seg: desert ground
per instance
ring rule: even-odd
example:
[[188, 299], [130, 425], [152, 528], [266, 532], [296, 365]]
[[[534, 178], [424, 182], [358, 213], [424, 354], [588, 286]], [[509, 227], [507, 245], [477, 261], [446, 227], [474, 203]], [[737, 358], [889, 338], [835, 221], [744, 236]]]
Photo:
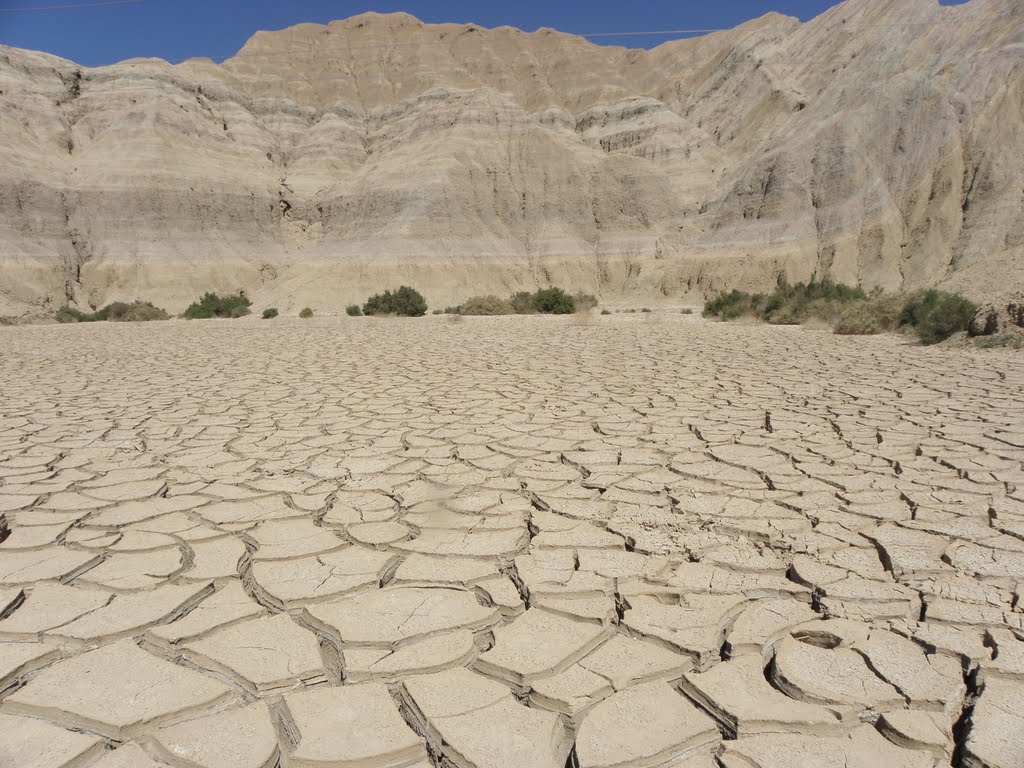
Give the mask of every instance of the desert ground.
[[840, 338], [825, 331], [716, 323], [667, 312], [589, 318], [319, 318], [0, 328], [0, 510], [7, 523], [0, 551], [0, 765], [10, 768], [315, 767], [593, 768], [671, 766], [690, 768], [1021, 766], [1024, 762], [1024, 373], [1019, 353], [919, 346], [900, 336]]

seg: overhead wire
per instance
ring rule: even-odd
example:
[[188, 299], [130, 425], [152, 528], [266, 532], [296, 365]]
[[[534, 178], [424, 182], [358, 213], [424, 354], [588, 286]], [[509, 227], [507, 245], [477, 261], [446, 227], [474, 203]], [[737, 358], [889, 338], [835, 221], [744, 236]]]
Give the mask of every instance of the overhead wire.
[[93, 2], [73, 3], [55, 5], [8, 8], [0, 8], [0, 13], [26, 13], [48, 11], [73, 10], [113, 6], [130, 5], [138, 5], [143, 3], [147, 0], [97, 0]]

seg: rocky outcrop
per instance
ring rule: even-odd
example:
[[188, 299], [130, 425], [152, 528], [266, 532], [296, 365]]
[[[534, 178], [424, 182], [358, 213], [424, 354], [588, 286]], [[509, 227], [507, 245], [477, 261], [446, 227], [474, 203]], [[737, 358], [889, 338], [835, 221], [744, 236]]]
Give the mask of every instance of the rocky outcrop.
[[969, 323], [968, 332], [970, 336], [985, 336], [1012, 330], [1024, 329], [1024, 294], [1019, 294], [999, 304], [987, 304], [979, 309]]
[[425, 24], [406, 14], [367, 14], [342, 21], [259, 33], [226, 62], [137, 60], [91, 69], [46, 54], [0, 47], [0, 123], [6, 150], [0, 160], [0, 317], [40, 316], [69, 301], [83, 307], [139, 297], [179, 311], [201, 291], [246, 289], [259, 302], [338, 309], [396, 281], [416, 284], [433, 305], [556, 282], [601, 294], [603, 298], [696, 298], [726, 287], [765, 288], [783, 275], [794, 281], [815, 276], [893, 289], [938, 285], [981, 299], [1000, 298], [1024, 287], [1024, 46], [1020, 42], [1024, 8], [1014, 0], [977, 0], [947, 8], [932, 0], [848, 0], [806, 24], [773, 13], [727, 32], [672, 42], [649, 51], [598, 46], [556, 31]]

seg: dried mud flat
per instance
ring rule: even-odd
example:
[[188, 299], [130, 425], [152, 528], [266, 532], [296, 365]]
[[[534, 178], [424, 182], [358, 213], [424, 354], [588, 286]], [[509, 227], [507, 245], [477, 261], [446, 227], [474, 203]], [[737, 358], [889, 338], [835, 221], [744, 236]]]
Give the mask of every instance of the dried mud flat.
[[895, 337], [847, 339], [805, 330], [714, 325], [690, 318], [655, 314], [578, 320], [537, 318], [167, 323], [0, 329], [0, 508], [9, 531], [0, 546], [0, 766], [256, 768], [298, 766], [537, 768], [636, 766], [755, 768], [830, 766], [1024, 766], [1024, 366], [1018, 353], [916, 348]]

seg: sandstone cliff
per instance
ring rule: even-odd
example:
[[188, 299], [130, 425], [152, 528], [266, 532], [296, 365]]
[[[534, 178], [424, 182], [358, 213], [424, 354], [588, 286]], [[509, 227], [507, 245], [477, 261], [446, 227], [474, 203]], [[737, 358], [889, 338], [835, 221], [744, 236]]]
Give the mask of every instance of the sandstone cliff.
[[932, 0], [847, 0], [807, 24], [774, 13], [725, 32], [641, 50], [597, 46], [569, 34], [464, 25], [427, 25], [410, 16], [367, 14], [324, 26], [311, 24], [258, 34], [226, 62], [137, 60], [91, 69], [43, 53], [0, 47], [0, 317], [40, 316], [71, 300], [81, 307], [140, 297], [178, 311], [203, 289], [246, 290], [264, 305], [336, 309], [400, 281], [418, 286], [433, 305], [552, 283], [593, 291], [606, 300], [697, 298], [726, 287], [764, 288], [783, 274], [793, 281], [816, 276], [892, 289], [941, 284], [987, 300], [1024, 288], [1024, 9], [1019, 0], [979, 0], [947, 8]]

